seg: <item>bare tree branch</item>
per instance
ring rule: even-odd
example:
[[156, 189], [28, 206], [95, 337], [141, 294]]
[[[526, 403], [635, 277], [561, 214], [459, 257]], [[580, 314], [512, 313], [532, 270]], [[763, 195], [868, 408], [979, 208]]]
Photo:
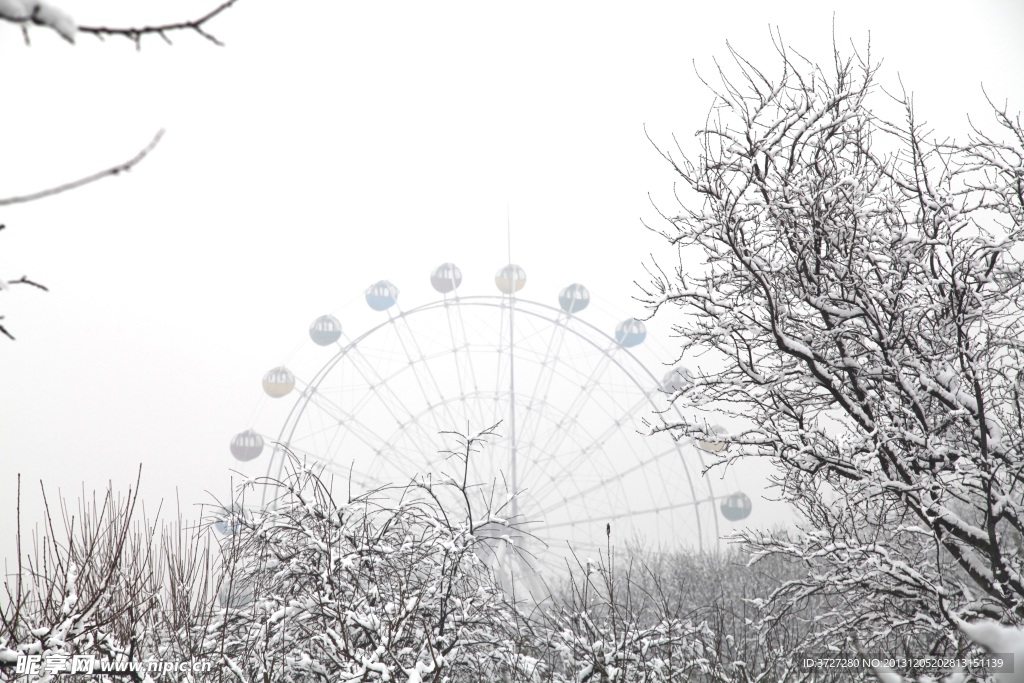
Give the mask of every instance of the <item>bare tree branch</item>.
[[145, 35], [159, 35], [167, 44], [171, 42], [165, 34], [176, 31], [193, 31], [218, 46], [223, 46], [222, 42], [205, 30], [205, 24], [235, 4], [239, 0], [227, 0], [209, 12], [195, 20], [153, 26], [122, 28], [115, 28], [100, 26], [78, 26], [78, 32], [92, 34], [102, 38], [109, 35], [126, 37], [136, 44], [137, 49], [141, 47], [141, 38]]
[[113, 176], [129, 170], [142, 161], [156, 146], [166, 132], [161, 128], [148, 145], [128, 161], [80, 179], [58, 186], [26, 195], [4, 198], [0, 198], [0, 206], [4, 206], [33, 201], [78, 188], [96, 181], [108, 176]]

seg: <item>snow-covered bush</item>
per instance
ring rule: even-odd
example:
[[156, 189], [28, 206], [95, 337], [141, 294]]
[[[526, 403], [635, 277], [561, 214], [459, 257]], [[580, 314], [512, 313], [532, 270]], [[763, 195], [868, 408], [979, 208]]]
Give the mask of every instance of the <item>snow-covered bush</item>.
[[[138, 487], [121, 500], [109, 490], [103, 500], [82, 501], [77, 510], [69, 510], [61, 500], [59, 514], [49, 510], [42, 528], [35, 529], [31, 551], [23, 545], [19, 519], [16, 566], [9, 565], [4, 581], [4, 593], [0, 598], [0, 680], [25, 680], [16, 670], [19, 655], [56, 656], [90, 655], [102, 659], [144, 660], [151, 643], [150, 635], [161, 621], [160, 595], [163, 578], [161, 559], [154, 550], [155, 529], [150, 523], [134, 521]], [[44, 673], [40, 680], [51, 679]]]
[[[532, 645], [546, 647], [549, 669], [566, 681], [663, 683], [671, 680], [695, 683], [745, 683], [751, 681], [808, 681], [809, 670], [800, 666], [796, 656], [815, 614], [810, 608], [781, 615], [772, 623], [758, 622], [758, 595], [765, 595], [784, 582], [804, 576], [803, 567], [782, 558], [771, 558], [754, 566], [748, 565], [749, 555], [736, 548], [716, 554], [681, 551], [660, 553], [634, 546], [618, 553], [610, 547], [596, 559], [580, 560], [550, 603], [533, 614]], [[849, 672], [816, 671], [815, 683], [852, 681]]]
[[610, 549], [597, 560], [577, 561], [578, 567], [570, 576], [566, 590], [542, 615], [547, 648], [554, 654], [555, 670], [563, 680], [580, 682], [657, 683], [679, 680], [702, 680], [702, 675], [709, 675], [708, 680], [730, 681], [723, 669], [731, 663], [722, 661], [711, 644], [717, 637], [707, 624], [673, 612], [664, 594], [646, 591], [637, 581], [634, 571], [642, 573], [644, 569], [631, 566], [616, 572], [616, 557]]
[[[869, 59], [836, 57], [828, 72], [781, 51], [783, 73], [775, 80], [735, 54], [739, 78], [722, 77], [710, 125], [700, 133], [699, 159], [665, 153], [690, 193], [662, 234], [685, 255], [702, 255], [703, 269], [655, 269], [646, 299], [652, 311], [680, 309], [674, 324], [685, 354], [710, 352], [692, 383], [674, 396], [678, 407], [722, 410], [745, 427], [728, 436], [720, 460], [753, 455], [771, 457], [779, 465], [781, 494], [801, 511], [806, 522], [800, 535], [748, 533], [745, 540], [758, 555], [782, 554], [805, 562], [809, 573], [766, 596], [766, 620], [812, 599], [824, 603], [806, 645], [912, 654], [962, 652], [971, 648], [957, 624], [986, 617], [1014, 625], [1024, 623], [1024, 559], [1018, 549], [1024, 525], [1024, 356], [1024, 283], [1020, 262], [1024, 211], [1024, 128], [1003, 108], [994, 111], [1007, 143], [977, 131], [963, 143], [935, 143], [916, 118], [908, 97], [902, 100], [903, 123], [884, 122], [871, 106], [876, 68]], [[696, 414], [691, 420], [657, 426], [681, 435], [709, 438], [708, 427]]]
[[275, 502], [265, 508], [236, 516], [224, 544], [223, 584], [229, 586], [229, 597], [206, 628], [205, 650], [242, 681], [373, 680], [402, 682], [499, 680], [502, 675], [524, 681], [540, 675], [538, 663], [522, 654], [516, 611], [501, 591], [490, 568], [478, 557], [478, 546], [487, 541], [478, 530], [499, 523], [514, 527], [514, 521], [501, 520], [502, 509], [490, 509], [491, 498], [464, 479], [476, 443], [490, 431], [473, 438], [461, 437], [460, 472], [436, 481], [418, 480], [401, 487], [387, 487], [339, 499], [316, 470], [292, 459], [290, 474], [280, 481], [259, 480], [252, 485], [269, 486]]
[[[767, 622], [756, 621], [760, 595], [804, 576], [799, 565], [771, 557], [749, 567], [745, 553], [734, 551], [719, 555], [611, 550], [577, 564], [554, 595], [540, 604], [513, 604], [479, 556], [492, 557], [494, 529], [517, 527], [486, 504], [495, 497], [452, 477], [349, 495], [336, 499], [318, 471], [295, 461], [283, 481], [248, 482], [230, 505], [219, 506], [202, 527], [178, 522], [156, 534], [151, 523], [132, 528], [133, 497], [118, 505], [113, 497], [76, 515], [74, 527], [56, 544], [53, 524], [47, 524], [46, 559], [32, 562], [7, 579], [7, 593], [21, 598], [3, 603], [4, 649], [0, 651], [0, 680], [51, 680], [44, 670], [23, 677], [14, 669], [18, 654], [87, 655], [145, 665], [152, 662], [187, 662], [201, 673], [142, 672], [134, 681], [285, 681], [348, 680], [420, 682], [497, 681], [543, 683], [617, 682], [622, 683], [796, 681], [808, 675], [793, 658], [815, 616], [814, 604]], [[256, 484], [278, 499], [264, 511], [245, 507], [243, 497]], [[816, 682], [852, 680], [846, 673], [817, 672]], [[105, 683], [118, 678], [94, 675], [81, 678]]]
[[[317, 470], [293, 459], [285, 479], [246, 482], [235, 501], [201, 527], [178, 524], [158, 533], [153, 525], [132, 526], [136, 496], [119, 505], [113, 496], [73, 517], [65, 512], [66, 531], [60, 539], [50, 521], [39, 538], [34, 559], [6, 578], [7, 599], [0, 601], [0, 680], [50, 680], [53, 674], [42, 669], [26, 677], [15, 669], [19, 655], [93, 655], [102, 660], [182, 662], [213, 666], [210, 672], [191, 675], [190, 681], [289, 681], [338, 680], [418, 682], [422, 681], [539, 680], [544, 667], [524, 652], [526, 628], [477, 552], [479, 545], [496, 542], [480, 529], [517, 528], [516, 521], [501, 518], [503, 506], [491, 507], [496, 497], [467, 482], [468, 461], [484, 434], [461, 439], [458, 474], [336, 498]], [[265, 487], [274, 503], [256, 511], [244, 507], [244, 494], [254, 486]], [[149, 681], [179, 680], [173, 673], [149, 673]], [[209, 545], [217, 521], [223, 522], [218, 548]]]

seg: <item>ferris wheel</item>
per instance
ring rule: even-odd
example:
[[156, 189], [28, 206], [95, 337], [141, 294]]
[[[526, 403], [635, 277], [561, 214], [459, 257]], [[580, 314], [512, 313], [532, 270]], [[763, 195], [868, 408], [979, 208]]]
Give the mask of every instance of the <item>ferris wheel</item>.
[[712, 477], [702, 477], [705, 452], [723, 448], [721, 443], [676, 440], [666, 434], [647, 435], [642, 420], [659, 412], [676, 410], [667, 398], [689, 380], [685, 367], [654, 375], [635, 353], [647, 336], [643, 322], [630, 318], [605, 331], [587, 320], [590, 292], [581, 284], [570, 284], [549, 304], [521, 298], [527, 274], [514, 263], [501, 268], [495, 277], [496, 295], [458, 296], [463, 274], [449, 262], [433, 270], [429, 281], [441, 298], [405, 311], [398, 306], [399, 289], [389, 281], [376, 282], [365, 291], [365, 303], [380, 316], [378, 323], [355, 335], [348, 334], [336, 317], [327, 314], [314, 320], [308, 332], [319, 353], [318, 365], [303, 376], [282, 365], [263, 377], [263, 389], [272, 400], [296, 397], [277, 434], [264, 435], [250, 429], [235, 436], [230, 447], [235, 457], [277, 477], [286, 451], [316, 460], [357, 487], [376, 488], [445, 469], [444, 451], [453, 446], [443, 432], [475, 432], [499, 422], [496, 433], [470, 461], [470, 480], [513, 492], [504, 512], [522, 522], [531, 539], [529, 551], [543, 564], [560, 564], [568, 552], [587, 553], [606, 546], [608, 529], [614, 529], [616, 542], [637, 541], [649, 548], [711, 550], [718, 548], [721, 516], [735, 522], [749, 515], [751, 502], [743, 493], [716, 494]]

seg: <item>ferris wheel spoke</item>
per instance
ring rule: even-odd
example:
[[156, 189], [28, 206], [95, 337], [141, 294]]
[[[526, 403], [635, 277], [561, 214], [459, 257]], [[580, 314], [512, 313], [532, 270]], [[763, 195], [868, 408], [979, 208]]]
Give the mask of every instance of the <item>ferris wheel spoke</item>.
[[709, 497], [704, 499], [687, 501], [660, 506], [637, 510], [632, 510], [604, 515], [590, 516], [584, 521], [565, 521], [539, 525], [531, 529], [535, 533], [546, 531], [553, 529], [569, 527], [591, 523], [598, 523], [626, 519], [646, 515], [657, 514], [680, 509], [691, 508], [695, 509], [699, 506], [713, 503], [715, 498]]
[[[406, 360], [423, 400], [428, 407], [433, 406], [436, 402], [429, 395], [420, 371], [419, 367], [425, 359], [419, 356], [414, 356], [409, 349], [410, 343], [406, 341], [403, 335], [398, 321], [394, 321], [394, 329], [403, 353], [404, 353]], [[437, 432], [444, 431], [445, 427], [439, 422], [440, 416], [431, 413], [434, 428]], [[438, 397], [443, 400], [443, 395]], [[405, 318], [404, 314], [399, 317]], [[405, 326], [408, 328], [407, 321]], [[447, 427], [451, 428], [452, 424]]]
[[331, 418], [335, 425], [353, 425], [363, 432], [371, 435], [381, 443], [386, 441], [377, 435], [374, 430], [357, 417], [355, 411], [347, 411], [314, 388], [309, 388], [304, 392], [308, 403], [312, 404], [321, 412]]
[[459, 358], [459, 345], [456, 339], [455, 332], [455, 328], [453, 324], [450, 307], [446, 298], [445, 303], [445, 315], [451, 343], [451, 349], [453, 360], [455, 367], [455, 372], [460, 396], [465, 397], [466, 393], [465, 382], [462, 365]]
[[[337, 424], [316, 425], [308, 431], [303, 440], [311, 440], [322, 434], [330, 434], [327, 447], [324, 453], [315, 453], [308, 450], [308, 455], [324, 463], [326, 454], [333, 453], [336, 441], [343, 432], [336, 428], [343, 424], [346, 428], [346, 432], [351, 434], [356, 440], [379, 455], [384, 453], [389, 449], [390, 445], [387, 440], [377, 434], [375, 430], [354, 416], [331, 404], [332, 407], [338, 410]], [[299, 444], [287, 444], [288, 449], [295, 449]], [[315, 399], [310, 397], [309, 401], [314, 403]]]
[[[398, 322], [396, 325], [396, 333], [409, 361], [428, 406], [439, 403], [429, 396], [423, 381], [417, 368], [422, 366], [424, 373], [437, 394], [437, 398], [444, 407], [448, 424], [446, 429], [451, 429], [456, 426], [454, 417], [448, 407], [444, 393], [430, 365], [425, 363], [426, 356], [423, 352], [415, 334], [412, 330], [407, 316], [403, 314], [400, 318], [408, 335], [408, 342], [404, 339]], [[409, 352], [410, 345], [415, 351], [415, 356]], [[435, 425], [439, 426], [435, 420]]]
[[[455, 307], [457, 319], [456, 329], [461, 332], [462, 348], [466, 357], [466, 364], [468, 367], [470, 375], [469, 379], [472, 387], [472, 392], [478, 392], [478, 381], [477, 374], [473, 360], [473, 356], [470, 352], [470, 342], [466, 331], [465, 322], [461, 307], [457, 306]], [[452, 330], [453, 346], [453, 354], [457, 356], [457, 350], [460, 346], [455, 341], [455, 332]], [[451, 312], [448, 308], [449, 321], [451, 321]]]
[[[610, 484], [620, 481], [632, 474], [654, 465], [666, 457], [678, 453], [677, 449], [673, 447], [655, 454], [627, 469], [619, 471], [613, 476], [603, 479], [597, 483], [559, 499], [554, 500], [552, 505], [538, 512], [542, 514], [548, 513], [556, 507], [560, 507], [586, 497], [591, 494], [605, 488]], [[538, 498], [543, 499], [551, 494], [552, 488], [549, 484], [548, 488], [538, 488]], [[564, 478], [557, 479], [553, 476], [551, 481], [564, 482]]]
[[446, 309], [448, 317], [453, 357], [458, 358], [462, 354], [463, 364], [467, 369], [468, 375], [460, 386], [465, 387], [460, 396], [467, 425], [469, 436], [498, 422], [500, 418], [493, 413], [488, 414], [484, 406], [485, 401], [480, 400], [469, 402], [467, 396], [483, 396], [479, 386], [479, 379], [482, 375], [483, 369], [478, 370], [463, 313], [463, 307], [456, 298], [455, 304]]
[[537, 374], [527, 407], [526, 413], [520, 433], [522, 443], [533, 443], [536, 439], [538, 432], [543, 422], [536, 417], [537, 413], [533, 409], [533, 404], [537, 402], [546, 403], [550, 394], [551, 387], [557, 374], [557, 369], [567, 333], [568, 315], [560, 314], [554, 322], [552, 333], [548, 341], [540, 363], [541, 369]]
[[[423, 456], [427, 454], [422, 450], [427, 443], [420, 438], [407, 434], [401, 436], [413, 442], [412, 457], [392, 443], [388, 443], [392, 458], [401, 460], [413, 469], [429, 464]], [[425, 419], [431, 416], [435, 409], [441, 406], [436, 405], [426, 407], [418, 413], [411, 415], [406, 423], [402, 425], [400, 429], [414, 428], [420, 433], [425, 433], [420, 429]], [[444, 400], [449, 404], [458, 401], [463, 401], [463, 398], [452, 397]], [[441, 432], [434, 434], [434, 439], [439, 439]], [[410, 470], [406, 467], [405, 474], [409, 474]], [[443, 445], [437, 441], [432, 441], [437, 445]]]
[[307, 387], [303, 392], [303, 397], [307, 399], [307, 403], [314, 405], [321, 413], [325, 414], [338, 424], [345, 423], [350, 423], [360, 425], [362, 424], [359, 419], [355, 417], [354, 413], [346, 410], [331, 400], [320, 392], [314, 387]]
[[[465, 317], [461, 306], [457, 308], [458, 327], [461, 332], [465, 357], [470, 368], [474, 395], [487, 399], [475, 401], [475, 411], [478, 417], [478, 427], [483, 428], [489, 427], [499, 422], [504, 423], [500, 431], [503, 436], [508, 436], [507, 431], [510, 427], [507, 412], [498, 407], [502, 398], [507, 396], [509, 386], [508, 379], [501, 371], [509, 365], [504, 359], [507, 351], [506, 336], [506, 317], [504, 312], [509, 309], [507, 296], [482, 298], [496, 300], [481, 303], [484, 310], [496, 309], [498, 313], [498, 323], [489, 327], [487, 337], [497, 340], [493, 347], [496, 354], [494, 365], [495, 378], [493, 383], [485, 389], [481, 389], [478, 382], [491, 368], [478, 368], [474, 358], [474, 347], [470, 342], [470, 336], [466, 328]], [[494, 409], [489, 411], [486, 405], [493, 405]], [[477, 348], [484, 346], [478, 342]]]
[[373, 364], [357, 346], [353, 345], [348, 355], [353, 361], [353, 367], [374, 394], [379, 394], [379, 387], [383, 386], [391, 399], [382, 402], [389, 415], [400, 424], [404, 416], [399, 416], [392, 406], [400, 408], [406, 414], [412, 413], [399, 395], [392, 390], [378, 370]]
[[[557, 482], [568, 478], [590, 457], [623, 428], [625, 422], [628, 425], [642, 409], [649, 406], [649, 396], [639, 400], [618, 417], [613, 417], [610, 424], [603, 432], [596, 434], [588, 441], [570, 458], [559, 458], [557, 462], [550, 461], [543, 463], [545, 473], [549, 482], [548, 487], [557, 486]], [[557, 467], [556, 472], [550, 472], [551, 467]]]
[[[566, 412], [574, 423], [578, 421], [582, 412], [591, 398], [592, 390], [611, 364], [610, 352], [605, 352], [590, 375], [583, 381], [578, 392]], [[544, 445], [542, 451], [546, 453], [557, 453], [568, 434], [568, 430], [558, 429], [550, 436]]]
[[[644, 406], [656, 407], [652, 399], [652, 391], [647, 391], [645, 395], [626, 411], [623, 417], [615, 420], [614, 424], [589, 441], [578, 450], [576, 457], [571, 460], [556, 463], [559, 469], [546, 477], [546, 481], [536, 488], [536, 497], [541, 500], [545, 500], [554, 495], [566, 481], [572, 481], [587, 458], [600, 449], [609, 439], [613, 438], [618, 427], [623, 423], [636, 416]], [[625, 478], [629, 474], [650, 467], [673, 453], [679, 456], [691, 500], [698, 500], [698, 492], [688, 464], [677, 444], [673, 443], [672, 447], [645, 459], [626, 471], [619, 472], [616, 476], [603, 479], [600, 483], [585, 490], [555, 501], [545, 512], [567, 505]], [[659, 485], [649, 477], [645, 477], [644, 481], [651, 499], [655, 499], [655, 492], [651, 487]], [[701, 529], [701, 513], [699, 508], [694, 508], [698, 529]], [[718, 518], [712, 514], [715, 533], [714, 539], [718, 536]], [[714, 493], [709, 482], [707, 484], [709, 499], [714, 500]], [[703, 549], [704, 539], [698, 535], [698, 547]], [[703, 472], [703, 459], [698, 451], [698, 458]], [[549, 462], [546, 467], [547, 474], [555, 463]]]
[[[508, 379], [502, 371], [511, 366], [510, 343], [512, 328], [512, 307], [506, 303], [509, 299], [506, 297], [502, 297], [499, 328], [498, 327], [497, 362], [494, 369], [495, 375], [492, 386], [496, 389], [508, 386]], [[509, 354], [508, 360], [505, 355]]]
[[[370, 388], [373, 393], [379, 398], [381, 403], [400, 428], [412, 418], [413, 413], [406, 405], [402, 398], [395, 390], [392, 384], [387, 381], [359, 349], [355, 346], [353, 358], [363, 362], [361, 367], [358, 362], [353, 362], [353, 366]], [[432, 437], [428, 432], [422, 431], [421, 436], [429, 441]], [[393, 406], [400, 408], [405, 414], [400, 416], [395, 410]]]
[[[347, 477], [351, 476], [353, 482], [364, 488], [377, 488], [390, 485], [390, 483], [353, 466], [346, 468], [340, 464], [332, 462], [328, 463], [322, 462], [315, 453], [310, 452], [301, 448], [288, 448], [292, 454], [300, 459], [305, 458], [318, 461], [324, 466], [325, 470], [333, 474]], [[283, 474], [284, 467], [279, 471]]]
[[[475, 410], [478, 406], [472, 406], [466, 401], [467, 391], [467, 383], [472, 387], [471, 391], [475, 393], [477, 389], [476, 375], [471, 353], [469, 353], [469, 344], [459, 306], [454, 306], [458, 316], [458, 320], [453, 320], [452, 307], [446, 298], [445, 305], [445, 316], [449, 333], [452, 355], [458, 387], [463, 416], [466, 421], [467, 432], [473, 428], [469, 425], [476, 416], [479, 428], [481, 421], [478, 415], [474, 415]], [[453, 429], [463, 429], [460, 421]], [[460, 351], [464, 352], [465, 357], [460, 360]], [[461, 332], [461, 340], [456, 332]]]

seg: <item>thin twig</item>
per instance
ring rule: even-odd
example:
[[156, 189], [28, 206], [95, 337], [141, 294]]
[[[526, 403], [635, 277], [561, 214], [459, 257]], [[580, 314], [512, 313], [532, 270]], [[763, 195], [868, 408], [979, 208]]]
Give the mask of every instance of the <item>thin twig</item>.
[[148, 145], [132, 158], [126, 162], [77, 180], [62, 185], [26, 195], [4, 198], [0, 198], [0, 206], [29, 202], [51, 196], [83, 186], [109, 176], [113, 176], [129, 170], [142, 161], [157, 145], [166, 131], [160, 129]]
[[116, 28], [100, 26], [78, 26], [78, 32], [92, 34], [102, 39], [108, 35], [123, 36], [133, 41], [136, 45], [137, 49], [141, 47], [141, 36], [154, 34], [159, 36], [166, 42], [171, 43], [166, 34], [175, 31], [194, 31], [204, 38], [219, 46], [223, 46], [222, 42], [204, 29], [204, 25], [224, 11], [234, 5], [239, 0], [227, 0], [205, 15], [195, 20], [152, 26], [124, 28]]
[[7, 282], [8, 285], [15, 284], [25, 284], [33, 286], [38, 288], [44, 291], [49, 291], [47, 287], [39, 283], [29, 280], [26, 275], [16, 280], [12, 280]]

